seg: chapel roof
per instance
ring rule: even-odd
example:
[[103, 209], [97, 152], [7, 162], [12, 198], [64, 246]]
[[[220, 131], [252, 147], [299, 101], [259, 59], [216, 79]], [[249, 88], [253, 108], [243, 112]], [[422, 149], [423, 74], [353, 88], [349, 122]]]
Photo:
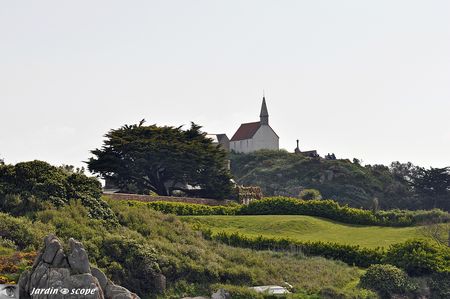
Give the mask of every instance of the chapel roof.
[[241, 124], [239, 128], [233, 136], [230, 141], [236, 141], [240, 140], [251, 139], [261, 126], [261, 124], [258, 120], [258, 122], [254, 122]]

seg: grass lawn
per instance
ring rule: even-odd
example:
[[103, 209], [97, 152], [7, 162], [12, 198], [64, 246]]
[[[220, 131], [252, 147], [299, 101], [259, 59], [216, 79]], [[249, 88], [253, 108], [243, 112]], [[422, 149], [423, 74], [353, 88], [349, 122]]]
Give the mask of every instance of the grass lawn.
[[422, 237], [417, 227], [404, 227], [400, 228], [392, 227], [373, 226], [351, 225], [317, 217], [297, 215], [259, 215], [257, 216], [188, 216], [180, 217], [181, 219], [190, 223], [199, 223], [208, 227], [215, 233], [220, 231], [231, 232], [239, 232], [251, 236], [259, 236], [296, 239], [302, 241], [315, 241], [334, 242], [343, 244], [358, 245], [369, 248], [382, 247], [387, 247], [392, 244], [402, 242], [411, 238], [418, 238]]

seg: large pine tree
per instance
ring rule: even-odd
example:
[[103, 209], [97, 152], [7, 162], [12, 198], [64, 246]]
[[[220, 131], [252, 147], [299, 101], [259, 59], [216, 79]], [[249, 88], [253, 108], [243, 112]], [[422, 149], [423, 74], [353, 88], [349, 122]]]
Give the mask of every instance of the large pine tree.
[[112, 180], [123, 192], [133, 192], [144, 194], [154, 192], [160, 195], [171, 195], [176, 189], [191, 195], [197, 195], [214, 198], [225, 198], [231, 194], [231, 178], [226, 161], [226, 152], [218, 146], [213, 144], [211, 139], [206, 138], [206, 134], [200, 131], [201, 127], [193, 123], [189, 129], [185, 130], [180, 127], [150, 125], [146, 126], [142, 120], [139, 124], [125, 125], [118, 129], [113, 129], [105, 135], [106, 139], [101, 149], [95, 149], [91, 153], [96, 156], [87, 161], [89, 171], [99, 174], [103, 178]]

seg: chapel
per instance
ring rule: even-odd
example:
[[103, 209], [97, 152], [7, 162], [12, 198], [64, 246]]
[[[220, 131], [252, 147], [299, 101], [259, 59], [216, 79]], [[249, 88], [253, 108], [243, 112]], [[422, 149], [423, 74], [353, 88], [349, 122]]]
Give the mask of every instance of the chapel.
[[237, 131], [230, 140], [229, 145], [230, 151], [241, 153], [247, 153], [263, 149], [278, 150], [279, 148], [279, 137], [269, 124], [269, 116], [265, 98], [263, 96], [260, 114], [260, 120], [256, 122], [246, 123], [241, 124]]

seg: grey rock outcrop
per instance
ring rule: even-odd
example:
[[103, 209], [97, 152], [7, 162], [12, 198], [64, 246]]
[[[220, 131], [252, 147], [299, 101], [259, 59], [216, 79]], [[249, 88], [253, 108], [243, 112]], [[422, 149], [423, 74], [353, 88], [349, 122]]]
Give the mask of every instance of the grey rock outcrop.
[[231, 299], [230, 293], [223, 289], [219, 289], [218, 291], [212, 294], [211, 299]]
[[223, 289], [219, 289], [209, 297], [200, 296], [198, 297], [184, 297], [181, 299], [231, 299], [231, 296], [229, 292]]
[[69, 240], [70, 253], [66, 254], [59, 240], [54, 235], [50, 235], [45, 238], [45, 245], [43, 249], [36, 259], [31, 269], [22, 273], [19, 279], [19, 297], [22, 299], [57, 299], [55, 298], [74, 299], [82, 298], [89, 299], [139, 299], [137, 295], [107, 279], [106, 275], [97, 268], [91, 268], [88, 260], [88, 256], [82, 244], [72, 239]]

